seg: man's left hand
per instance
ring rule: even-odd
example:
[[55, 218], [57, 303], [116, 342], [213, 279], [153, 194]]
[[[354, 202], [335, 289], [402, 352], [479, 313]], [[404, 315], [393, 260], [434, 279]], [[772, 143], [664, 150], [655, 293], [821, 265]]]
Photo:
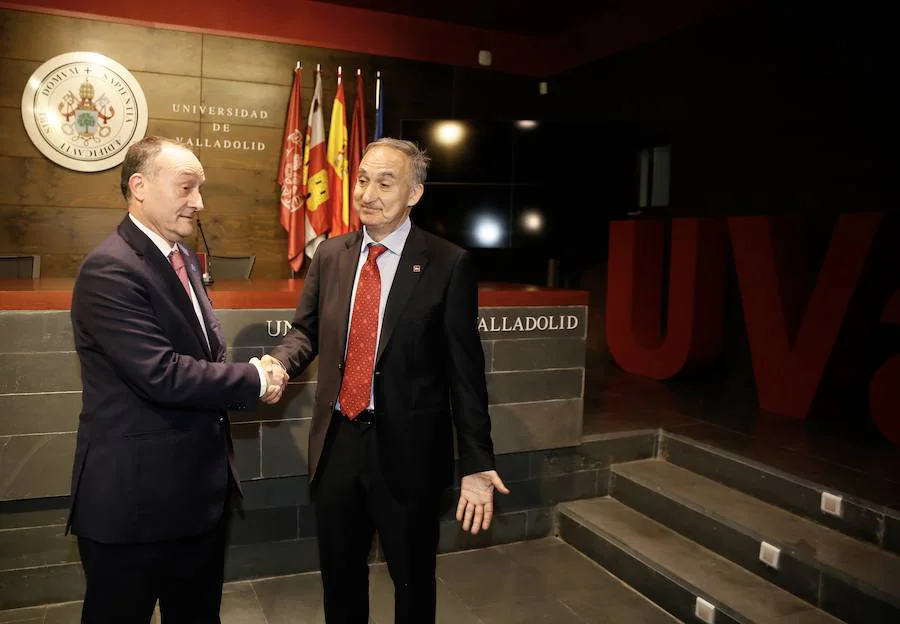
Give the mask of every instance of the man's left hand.
[[474, 535], [489, 528], [493, 515], [493, 494], [495, 489], [504, 494], [509, 494], [508, 490], [495, 470], [491, 470], [472, 474], [462, 477], [460, 495], [456, 516], [457, 521], [462, 522], [462, 529]]

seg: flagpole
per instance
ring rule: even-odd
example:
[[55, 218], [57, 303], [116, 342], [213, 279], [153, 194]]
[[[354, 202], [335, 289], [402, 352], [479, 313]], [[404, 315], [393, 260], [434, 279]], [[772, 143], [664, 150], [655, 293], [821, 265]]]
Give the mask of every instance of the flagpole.
[[[302, 62], [299, 60], [297, 60], [295, 66], [295, 74], [302, 69]], [[296, 278], [298, 272], [294, 271], [293, 267], [289, 263], [289, 267], [292, 279]], [[302, 154], [302, 149], [301, 152]]]
[[383, 130], [383, 110], [382, 95], [381, 72], [377, 70], [376, 74], [375, 97], [375, 128], [373, 138], [375, 140], [382, 138]]
[[381, 75], [380, 71], [376, 71], [376, 89], [375, 100], [376, 110], [378, 110], [381, 104], [380, 99]]

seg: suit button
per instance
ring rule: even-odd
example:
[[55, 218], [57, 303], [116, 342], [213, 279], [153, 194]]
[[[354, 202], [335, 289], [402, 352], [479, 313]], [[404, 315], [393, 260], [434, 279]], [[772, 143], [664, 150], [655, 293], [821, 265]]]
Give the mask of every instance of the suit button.
[[335, 402], [330, 402], [329, 405], [329, 409], [331, 409], [333, 410], [335, 406]]
[[338, 370], [343, 370], [344, 368], [344, 363], [342, 362], [338, 364]]
[[223, 424], [225, 422], [225, 418], [221, 416], [218, 419], [218, 423], [221, 424]]
[[382, 372], [380, 371], [375, 371], [374, 374], [375, 377], [380, 377], [382, 374]]

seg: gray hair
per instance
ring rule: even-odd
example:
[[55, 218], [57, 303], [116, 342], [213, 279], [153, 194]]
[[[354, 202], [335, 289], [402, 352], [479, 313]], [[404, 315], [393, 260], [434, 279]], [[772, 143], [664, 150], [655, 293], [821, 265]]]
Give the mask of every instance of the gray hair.
[[427, 169], [431, 159], [428, 155], [413, 142], [406, 140], [385, 137], [376, 140], [368, 144], [365, 149], [363, 156], [371, 149], [378, 146], [382, 146], [391, 148], [400, 151], [408, 157], [410, 165], [410, 176], [411, 188], [420, 185], [424, 185], [426, 179]]

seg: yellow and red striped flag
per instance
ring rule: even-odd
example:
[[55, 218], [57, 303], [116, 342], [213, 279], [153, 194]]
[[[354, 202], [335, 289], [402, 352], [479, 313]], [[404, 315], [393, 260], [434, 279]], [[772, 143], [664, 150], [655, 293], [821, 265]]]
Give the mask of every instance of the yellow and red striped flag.
[[330, 236], [337, 236], [350, 231], [347, 148], [348, 142], [344, 94], [341, 69], [339, 66], [337, 89], [333, 105], [328, 141], [327, 158], [329, 167], [328, 171], [329, 189], [329, 201], [331, 216], [331, 231]]

